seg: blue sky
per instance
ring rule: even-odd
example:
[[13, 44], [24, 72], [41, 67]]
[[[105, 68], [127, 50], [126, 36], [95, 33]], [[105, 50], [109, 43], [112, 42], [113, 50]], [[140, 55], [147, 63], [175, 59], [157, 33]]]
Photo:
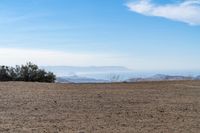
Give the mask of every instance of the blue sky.
[[164, 2], [160, 0], [72, 0], [0, 0], [0, 64], [12, 65], [19, 64], [31, 61], [40, 65], [57, 65], [80, 66], [125, 66], [135, 70], [200, 70], [200, 62], [199, 64], [200, 54], [199, 50], [200, 48], [200, 0], [183, 1], [179, 0], [169, 0]]

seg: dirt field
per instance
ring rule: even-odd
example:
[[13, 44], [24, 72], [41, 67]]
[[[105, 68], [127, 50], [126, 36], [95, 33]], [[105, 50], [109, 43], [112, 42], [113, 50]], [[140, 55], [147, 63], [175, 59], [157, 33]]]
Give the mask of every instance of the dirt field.
[[21, 82], [17, 83], [12, 82], [4, 83], [0, 83], [0, 132], [27, 133], [31, 132], [36, 133], [200, 133], [200, 81], [179, 81], [174, 82], [151, 82], [127, 84], [84, 84], [80, 85], [76, 84], [51, 84], [29, 83], [25, 83]]

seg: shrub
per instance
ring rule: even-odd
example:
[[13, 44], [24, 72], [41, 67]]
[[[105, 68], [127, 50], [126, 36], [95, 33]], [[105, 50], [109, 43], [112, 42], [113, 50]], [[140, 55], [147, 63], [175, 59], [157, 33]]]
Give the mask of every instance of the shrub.
[[28, 62], [26, 65], [16, 66], [15, 68], [13, 67], [4, 66], [0, 66], [0, 81], [18, 81], [35, 82], [47, 82], [51, 83], [55, 82], [56, 78], [56, 76], [51, 72], [46, 72], [45, 70], [41, 69], [36, 65], [31, 63], [32, 62]]
[[10, 74], [9, 67], [5, 66], [0, 66], [0, 80], [3, 81], [7, 81], [12, 80], [12, 78]]

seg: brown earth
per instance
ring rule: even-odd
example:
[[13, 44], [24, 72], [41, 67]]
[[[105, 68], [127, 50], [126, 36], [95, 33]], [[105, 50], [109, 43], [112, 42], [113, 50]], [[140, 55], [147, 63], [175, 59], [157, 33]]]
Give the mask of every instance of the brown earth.
[[200, 133], [200, 81], [174, 81], [172, 82], [154, 82], [107, 84], [43, 84], [41, 83], [5, 82], [0, 83], [0, 133], [8, 132], [13, 133], [27, 133], [31, 132], [36, 133]]

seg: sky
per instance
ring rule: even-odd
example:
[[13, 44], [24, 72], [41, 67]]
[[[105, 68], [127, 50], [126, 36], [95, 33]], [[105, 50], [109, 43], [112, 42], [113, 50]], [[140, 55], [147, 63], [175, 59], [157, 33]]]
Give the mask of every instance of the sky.
[[200, 16], [200, 0], [111, 0], [0, 0], [0, 65], [12, 65], [21, 64], [30, 61], [39, 65], [64, 66], [124, 66], [134, 70], [154, 71], [159, 70], [200, 70]]

